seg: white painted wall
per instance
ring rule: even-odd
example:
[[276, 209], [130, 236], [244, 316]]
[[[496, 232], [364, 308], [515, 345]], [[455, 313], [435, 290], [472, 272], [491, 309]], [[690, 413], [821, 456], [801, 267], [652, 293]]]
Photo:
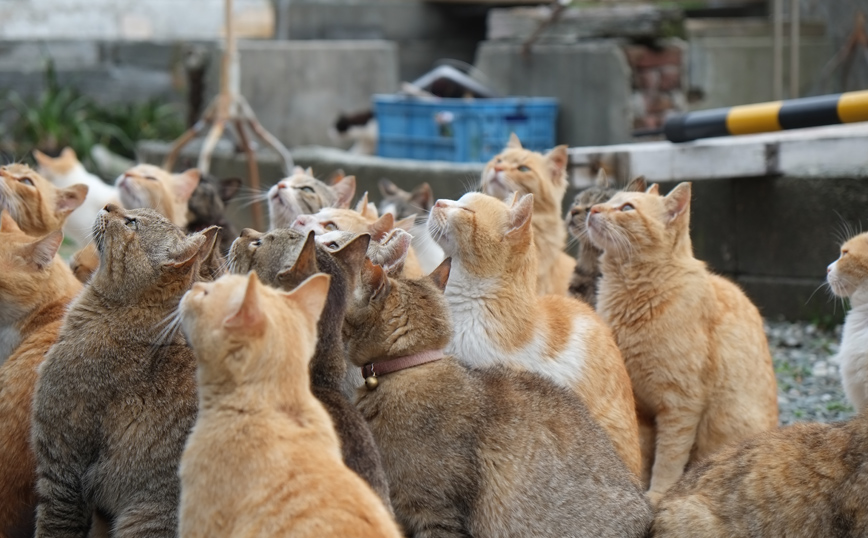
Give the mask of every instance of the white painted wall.
[[[214, 39], [223, 35], [223, 0], [0, 0], [0, 39], [11, 40], [78, 39], [101, 40], [145, 40]], [[234, 0], [236, 27], [240, 37], [272, 37], [275, 20], [270, 0]]]

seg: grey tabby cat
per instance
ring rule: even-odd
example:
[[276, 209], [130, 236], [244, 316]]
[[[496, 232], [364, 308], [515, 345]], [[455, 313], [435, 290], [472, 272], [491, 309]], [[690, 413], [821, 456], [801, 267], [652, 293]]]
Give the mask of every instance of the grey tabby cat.
[[332, 420], [341, 443], [343, 459], [347, 466], [366, 481], [390, 509], [388, 485], [383, 470], [379, 451], [363, 418], [342, 391], [347, 371], [346, 353], [341, 333], [348, 297], [355, 285], [355, 279], [346, 270], [347, 265], [353, 263], [357, 265], [364, 259], [370, 239], [369, 234], [358, 235], [331, 251], [316, 243], [313, 232], [305, 235], [290, 229], [277, 229], [264, 234], [246, 228], [234, 243], [229, 258], [230, 273], [245, 274], [254, 270], [263, 283], [289, 292], [307, 278], [319, 272], [330, 274], [331, 280], [325, 306], [317, 326], [317, 345], [310, 363], [312, 393], [322, 403]]
[[270, 188], [267, 194], [271, 230], [291, 227], [297, 216], [314, 214], [327, 207], [349, 208], [351, 201], [355, 194], [356, 183], [354, 176], [340, 176], [332, 185], [328, 185], [314, 177], [311, 167], [306, 170], [296, 166], [292, 174], [288, 177], [281, 180]]
[[451, 267], [448, 258], [429, 276], [417, 280], [393, 279], [366, 259], [343, 326], [350, 357], [355, 366], [368, 368], [365, 384], [357, 389], [356, 405], [368, 421], [382, 453], [396, 517], [410, 537], [509, 537], [646, 537], [653, 514], [637, 480], [618, 457], [606, 433], [594, 422], [582, 400], [537, 374], [498, 367], [472, 369], [442, 352], [453, 334], [450, 314], [443, 293]]
[[[596, 303], [597, 286], [601, 276], [599, 261], [602, 251], [592, 244], [588, 236], [586, 223], [588, 214], [591, 207], [597, 204], [606, 202], [620, 191], [612, 185], [604, 169], [600, 168], [594, 185], [583, 190], [577, 194], [571, 207], [566, 216], [566, 222], [571, 236], [577, 240], [579, 245], [577, 256], [577, 263], [570, 282], [569, 291], [571, 296], [583, 300], [594, 307]], [[629, 183], [624, 190], [629, 191], [643, 192], [646, 188], [644, 177], [640, 176]]]
[[32, 442], [37, 461], [37, 490], [39, 497], [36, 537], [41, 538], [82, 538], [88, 535], [95, 514], [111, 521], [114, 535], [127, 537], [175, 537], [180, 485], [177, 470], [184, 444], [197, 415], [196, 360], [181, 334], [165, 323], [173, 316], [180, 299], [196, 278], [201, 260], [213, 247], [215, 237], [198, 234], [189, 237], [157, 212], [149, 209], [124, 210], [110, 204], [99, 212], [92, 231], [101, 262], [86, 288], [71, 305], [57, 341], [48, 354], [40, 374], [33, 405]]

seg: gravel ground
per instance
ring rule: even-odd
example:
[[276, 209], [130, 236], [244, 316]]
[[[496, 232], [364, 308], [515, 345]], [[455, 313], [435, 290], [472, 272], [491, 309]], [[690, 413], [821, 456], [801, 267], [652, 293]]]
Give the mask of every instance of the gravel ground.
[[778, 384], [778, 399], [781, 425], [805, 421], [828, 422], [847, 419], [855, 413], [846, 398], [841, 384], [840, 369], [834, 357], [839, 348], [842, 326], [838, 326], [831, 330], [822, 330], [812, 323], [765, 322], [765, 330], [768, 337]]

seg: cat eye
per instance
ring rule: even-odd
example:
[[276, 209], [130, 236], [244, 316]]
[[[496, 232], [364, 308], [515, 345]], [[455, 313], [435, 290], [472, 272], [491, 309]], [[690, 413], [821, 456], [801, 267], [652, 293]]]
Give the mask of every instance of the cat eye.
[[152, 176], [144, 176], [145, 179], [153, 181], [157, 181], [157, 178], [156, 178]]
[[263, 242], [259, 239], [256, 240], [250, 243], [251, 246], [257, 247], [261, 245], [262, 243]]
[[635, 209], [631, 204], [625, 204], [619, 209], [622, 211], [631, 211]]
[[23, 183], [32, 187], [35, 186], [34, 183], [31, 178], [27, 177], [24, 177], [19, 180], [20, 183]]
[[333, 222], [329, 222], [324, 224], [324, 229], [328, 231], [333, 231], [338, 230], [338, 227]]
[[303, 186], [299, 188], [302, 191], [308, 193], [313, 193], [315, 192], [313, 188], [309, 186]]
[[326, 245], [329, 249], [337, 249], [341, 246], [336, 242], [331, 242]]
[[138, 229], [137, 220], [134, 218], [126, 218], [125, 226], [132, 228], [133, 230], [137, 230]]
[[529, 167], [525, 165], [522, 165], [518, 167], [518, 170], [521, 172], [529, 172], [530, 170], [530, 168]]

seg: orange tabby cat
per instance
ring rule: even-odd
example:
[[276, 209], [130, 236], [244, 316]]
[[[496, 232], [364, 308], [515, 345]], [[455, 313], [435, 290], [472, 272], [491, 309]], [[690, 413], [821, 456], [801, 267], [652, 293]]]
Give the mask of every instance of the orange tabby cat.
[[42, 236], [62, 228], [68, 216], [83, 203], [88, 192], [88, 187], [80, 183], [63, 189], [57, 188], [26, 165], [12, 164], [0, 167], [0, 208], [8, 211], [24, 233], [34, 236]]
[[550, 294], [567, 295], [570, 281], [576, 262], [573, 258], [564, 252], [567, 240], [567, 234], [561, 216], [562, 201], [567, 187], [566, 165], [568, 161], [567, 146], [557, 146], [545, 155], [529, 150], [523, 149], [517, 136], [512, 134], [506, 148], [487, 164], [482, 176], [481, 189], [487, 194], [503, 200], [509, 198], [516, 192], [520, 194], [533, 194], [533, 230], [538, 262], [537, 281], [537, 293], [541, 295]]
[[321, 274], [310, 277], [288, 294], [261, 284], [255, 272], [248, 276], [228, 275], [211, 284], [196, 283], [181, 301], [180, 310], [183, 329], [198, 359], [199, 415], [184, 450], [180, 466], [181, 490], [179, 524], [180, 538], [280, 536], [307, 537], [341, 536], [366, 537], [400, 537], [398, 528], [372, 489], [343, 463], [338, 438], [326, 409], [311, 393], [308, 366], [316, 345], [317, 323], [325, 303], [331, 277]]
[[129, 209], [140, 208], [151, 208], [168, 218], [174, 225], [184, 228], [189, 220], [188, 209], [188, 201], [196, 188], [201, 178], [199, 171], [195, 169], [191, 169], [179, 174], [172, 174], [156, 166], [147, 164], [139, 164], [117, 178], [116, 185], [119, 190], [121, 201], [124, 207]]
[[473, 366], [505, 365], [539, 373], [582, 397], [592, 415], [609, 435], [618, 453], [633, 473], [640, 474], [641, 463], [636, 412], [629, 378], [617, 346], [609, 329], [587, 304], [575, 299], [556, 295], [538, 296], [535, 288], [537, 268], [532, 221], [533, 195], [525, 195], [510, 207], [495, 198], [479, 193], [467, 193], [458, 201], [438, 200], [428, 218], [431, 235], [452, 259], [452, 272], [445, 293], [456, 328], [448, 351]]
[[0, 393], [0, 537], [31, 536], [34, 526], [36, 464], [34, 455], [29, 445], [31, 405], [39, 366], [48, 350], [55, 342], [68, 304], [81, 288], [81, 284], [73, 278], [69, 269], [56, 254], [63, 237], [60, 231], [54, 231], [40, 240], [24, 234], [6, 211], [0, 214], [0, 284]]
[[736, 285], [723, 278], [709, 273], [704, 263], [694, 258], [689, 233], [691, 184], [681, 183], [666, 197], [659, 196], [655, 184], [645, 193], [621, 192], [605, 203], [592, 206], [588, 221], [589, 238], [602, 251], [597, 310], [613, 329], [631, 378], [639, 412], [645, 469], [651, 468], [649, 496], [655, 501], [681, 476], [687, 464], [706, 458], [721, 447], [777, 426], [778, 418], [776, 381], [759, 311]]
[[[373, 241], [381, 241], [392, 229], [411, 227], [414, 220], [413, 216], [396, 223], [391, 213], [387, 213], [378, 218], [377, 209], [369, 203], [366, 192], [355, 209], [325, 208], [313, 215], [300, 215], [291, 227], [305, 234], [313, 230], [317, 236], [332, 231], [342, 231], [351, 232], [356, 234], [367, 233], [371, 234]], [[415, 252], [411, 247], [403, 264], [403, 275], [408, 278], [418, 278], [424, 275]]]

